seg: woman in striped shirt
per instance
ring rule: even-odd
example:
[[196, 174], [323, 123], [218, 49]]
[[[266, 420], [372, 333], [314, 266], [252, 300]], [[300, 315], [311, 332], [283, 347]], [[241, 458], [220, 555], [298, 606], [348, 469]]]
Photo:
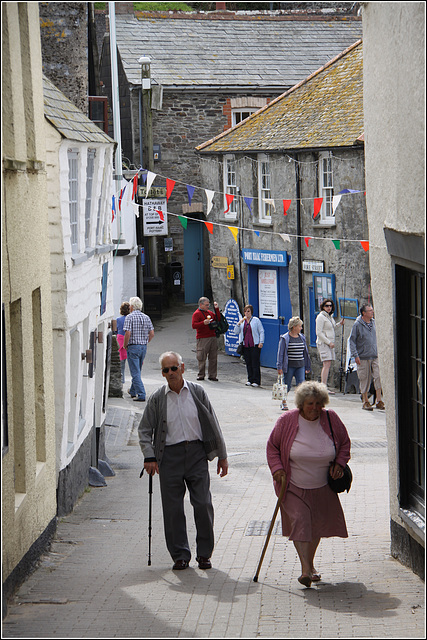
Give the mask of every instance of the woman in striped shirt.
[[[297, 316], [290, 318], [288, 325], [289, 331], [285, 334], [281, 335], [279, 341], [277, 359], [277, 369], [279, 375], [283, 375], [289, 393], [294, 376], [297, 386], [305, 380], [305, 374], [311, 372], [311, 364], [306, 341], [305, 336], [301, 333], [303, 324], [302, 320]], [[286, 401], [282, 401], [281, 410], [288, 410]]]

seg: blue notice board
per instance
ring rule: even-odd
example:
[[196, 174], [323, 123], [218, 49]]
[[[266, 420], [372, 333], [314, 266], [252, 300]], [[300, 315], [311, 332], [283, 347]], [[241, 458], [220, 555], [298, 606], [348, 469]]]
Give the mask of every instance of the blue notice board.
[[236, 352], [240, 335], [233, 332], [236, 325], [242, 317], [237, 301], [233, 299], [229, 299], [226, 304], [223, 313], [229, 324], [229, 328], [224, 336], [225, 351], [227, 355], [239, 356]]

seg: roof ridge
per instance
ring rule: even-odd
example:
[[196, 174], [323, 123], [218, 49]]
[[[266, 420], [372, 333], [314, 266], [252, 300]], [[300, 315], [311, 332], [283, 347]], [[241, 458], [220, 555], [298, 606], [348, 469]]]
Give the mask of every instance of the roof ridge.
[[362, 43], [364, 39], [360, 39], [348, 47], [343, 51], [330, 60], [321, 67], [301, 81], [275, 98], [263, 107], [243, 120], [233, 127], [230, 128], [208, 141], [196, 147], [196, 151], [200, 151], [226, 136], [231, 132], [248, 123], [248, 121], [258, 116], [262, 113], [287, 96], [306, 84], [315, 77], [342, 58]]
[[[231, 12], [208, 12], [210, 13], [195, 12], [141, 11], [135, 11], [133, 14], [135, 18], [140, 19], [144, 18], [164, 20], [167, 19], [190, 20], [217, 20], [222, 21], [226, 20], [255, 21], [259, 22], [260, 20], [271, 21], [338, 21], [352, 21], [361, 22], [362, 17], [352, 14], [340, 14], [336, 15], [324, 14], [283, 14], [275, 15], [259, 13], [247, 14], [242, 14]], [[127, 17], [132, 16], [132, 14], [117, 14], [116, 18]]]

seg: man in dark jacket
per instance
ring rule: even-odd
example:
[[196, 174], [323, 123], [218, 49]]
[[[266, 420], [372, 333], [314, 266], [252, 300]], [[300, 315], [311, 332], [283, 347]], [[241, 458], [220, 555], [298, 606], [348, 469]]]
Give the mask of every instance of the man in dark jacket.
[[174, 352], [164, 352], [159, 359], [162, 372], [168, 383], [150, 396], [138, 430], [140, 446], [144, 456], [144, 468], [150, 476], [159, 472], [166, 544], [174, 563], [173, 570], [182, 570], [188, 568], [191, 555], [187, 534], [184, 507], [184, 494], [188, 486], [196, 527], [196, 559], [200, 569], [211, 569], [210, 558], [214, 548], [213, 511], [210, 489], [208, 461], [218, 457], [217, 472], [222, 478], [229, 471], [225, 444], [218, 421], [204, 388], [183, 378], [184, 364], [180, 355]]

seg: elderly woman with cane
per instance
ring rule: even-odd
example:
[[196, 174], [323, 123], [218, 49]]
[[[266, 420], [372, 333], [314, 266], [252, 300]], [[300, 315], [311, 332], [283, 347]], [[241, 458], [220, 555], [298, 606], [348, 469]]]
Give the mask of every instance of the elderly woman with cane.
[[314, 381], [305, 381], [298, 386], [295, 393], [295, 403], [297, 408], [282, 415], [277, 421], [267, 443], [267, 460], [273, 477], [276, 494], [279, 495], [283, 480], [286, 485], [283, 501], [280, 506], [282, 522], [282, 533], [293, 541], [301, 563], [301, 575], [297, 580], [306, 587], [310, 587], [312, 582], [319, 582], [321, 578], [314, 565], [314, 557], [321, 538], [335, 536], [344, 538], [348, 537], [345, 520], [339, 497], [328, 485], [328, 473], [334, 479], [342, 477], [344, 468], [350, 457], [350, 440], [345, 426], [334, 411], [326, 411], [324, 407], [329, 403], [329, 395], [325, 385]]

